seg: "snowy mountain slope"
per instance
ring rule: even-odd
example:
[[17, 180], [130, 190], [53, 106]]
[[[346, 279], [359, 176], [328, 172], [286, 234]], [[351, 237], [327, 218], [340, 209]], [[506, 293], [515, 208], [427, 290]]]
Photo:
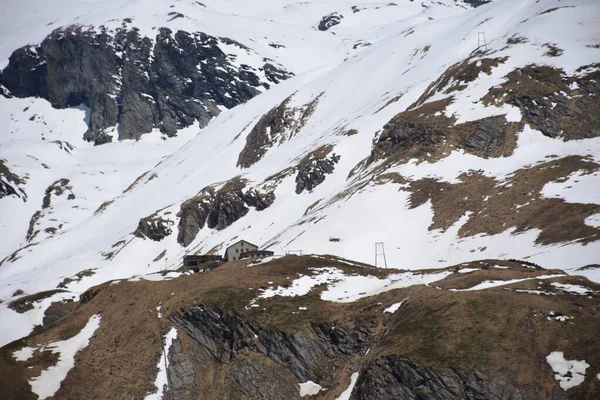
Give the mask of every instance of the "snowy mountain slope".
[[[123, 142], [94, 147], [80, 139], [85, 129], [85, 110], [52, 110], [41, 100], [0, 98], [3, 118], [15, 127], [4, 135], [0, 155], [15, 174], [30, 177], [24, 185], [28, 202], [13, 196], [2, 198], [1, 220], [8, 239], [2, 243], [1, 297], [8, 300], [18, 288], [30, 293], [55, 288], [61, 281], [89, 269], [95, 274], [68, 283], [68, 290], [77, 293], [102, 282], [178, 267], [184, 254], [219, 250], [241, 238], [279, 253], [296, 250], [312, 253], [331, 253], [374, 263], [374, 242], [384, 242], [388, 265], [404, 269], [430, 268], [482, 258], [524, 258], [548, 268], [574, 269], [597, 262], [599, 209], [596, 189], [600, 148], [596, 122], [592, 118], [584, 129], [573, 123], [574, 117], [566, 111], [543, 127], [534, 115], [546, 112], [545, 102], [525, 103], [522, 96], [554, 96], [547, 107], [561, 109], [563, 103], [576, 100], [584, 111], [598, 106], [598, 88], [593, 84], [599, 63], [596, 1], [552, 1], [515, 3], [500, 1], [472, 10], [452, 2], [405, 4], [391, 7], [348, 12], [352, 3], [281, 3], [281, 8], [239, 8], [254, 23], [244, 24], [234, 15], [231, 31], [222, 23], [237, 2], [213, 4], [209, 33], [248, 43], [242, 36], [253, 30], [263, 35], [261, 46], [252, 47], [260, 54], [268, 54], [297, 75], [214, 119], [199, 135], [193, 127], [179, 132], [177, 137], [163, 142], [156, 131], [136, 142]], [[161, 221], [165, 229], [159, 242], [133, 235], [142, 220]], [[51, 207], [42, 208], [48, 186], [66, 178], [76, 199], [68, 201], [68, 190], [52, 198]], [[315, 30], [321, 16], [337, 10], [344, 15], [342, 22], [325, 32]], [[535, 83], [509, 92], [512, 71], [519, 71]], [[38, 311], [7, 337], [25, 335], [40, 318]], [[476, 53], [478, 32], [485, 32], [488, 50]], [[39, 211], [33, 230], [41, 231], [28, 242], [26, 238], [30, 220]], [[76, 147], [69, 153], [50, 141], [62, 138]], [[552, 67], [546, 75], [527, 69], [530, 64]], [[2, 307], [2, 318], [28, 319]], [[53, 129], [28, 118], [38, 111]], [[243, 151], [255, 156], [247, 163], [239, 163]], [[79, 123], [72, 129], [61, 124], [63, 119]], [[566, 125], [566, 139], [553, 136]], [[352, 49], [358, 39], [373, 44]], [[559, 23], [569, 28], [559, 34], [554, 28]], [[279, 22], [275, 30], [265, 16]], [[298, 190], [299, 181], [313, 190]], [[286, 48], [269, 47], [275, 40]], [[188, 235], [182, 247], [181, 231]], [[502, 89], [509, 97], [495, 96]], [[308, 48], [316, 48], [309, 60]]]

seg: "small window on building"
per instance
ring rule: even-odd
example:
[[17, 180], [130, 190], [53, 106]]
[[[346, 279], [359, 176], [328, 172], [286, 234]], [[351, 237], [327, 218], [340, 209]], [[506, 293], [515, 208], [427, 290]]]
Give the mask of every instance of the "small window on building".
[[239, 249], [236, 248], [236, 253], [239, 253]]
[[236, 257], [233, 257], [234, 262], [236, 259]]

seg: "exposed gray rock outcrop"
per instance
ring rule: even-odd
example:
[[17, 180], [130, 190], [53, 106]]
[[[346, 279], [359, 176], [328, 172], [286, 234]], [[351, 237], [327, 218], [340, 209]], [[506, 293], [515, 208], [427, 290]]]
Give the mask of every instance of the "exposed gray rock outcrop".
[[299, 381], [316, 380], [318, 375], [334, 365], [328, 366], [334, 359], [366, 352], [373, 340], [368, 327], [362, 327], [353, 331], [340, 326], [334, 326], [327, 324], [313, 324], [310, 331], [299, 331], [292, 335], [279, 331], [272, 331], [228, 313], [215, 306], [201, 305], [190, 309], [179, 315], [172, 315], [171, 320], [215, 359], [222, 363], [231, 364], [238, 360], [244, 351], [251, 351], [267, 357], [281, 367], [288, 369]]
[[[357, 320], [356, 325], [350, 329], [344, 326], [319, 323], [292, 334], [268, 329], [211, 305], [199, 305], [171, 316], [170, 321], [191, 341], [186, 350], [178, 343], [171, 349], [169, 371], [177, 398], [188, 399], [201, 397], [194, 370], [194, 363], [200, 363], [227, 382], [224, 390], [233, 398], [255, 398], [288, 399], [297, 397], [297, 382], [321, 382], [334, 380], [345, 361], [356, 356], [362, 357], [369, 348], [377, 345], [375, 323], [369, 324], [368, 320]], [[354, 400], [379, 399], [437, 400], [448, 399], [473, 399], [524, 400], [528, 398], [524, 391], [516, 386], [501, 373], [491, 373], [485, 370], [465, 371], [457, 369], [426, 367], [413, 360], [395, 355], [377, 357], [360, 369], [360, 375], [350, 398]]]
[[414, 146], [425, 148], [430, 147], [434, 147], [443, 141], [444, 137], [443, 133], [431, 126], [424, 124], [404, 121], [400, 119], [393, 119], [383, 127], [383, 132], [378, 139], [373, 149], [372, 154], [392, 154], [401, 150], [406, 150]]
[[196, 196], [182, 203], [179, 214], [180, 219], [178, 229], [178, 242], [185, 247], [193, 241], [198, 233], [205, 225], [209, 228], [220, 230], [224, 229], [245, 215], [249, 210], [249, 206], [261, 211], [269, 207], [276, 198], [273, 192], [262, 193], [252, 188], [246, 190], [246, 181], [235, 178], [216, 191], [211, 185], [205, 188]]
[[161, 217], [155, 214], [141, 219], [140, 220], [134, 234], [135, 236], [141, 238], [148, 238], [154, 241], [159, 241], [170, 235], [172, 232], [171, 226], [173, 225], [173, 221]]
[[317, 28], [321, 31], [325, 31], [332, 27], [333, 26], [340, 24], [342, 19], [343, 19], [343, 15], [340, 14], [336, 12], [333, 12], [333, 13], [323, 16]]
[[246, 141], [246, 145], [239, 155], [237, 165], [243, 168], [247, 168], [259, 161], [274, 143], [274, 138], [283, 133], [292, 123], [292, 116], [289, 112], [287, 106], [291, 98], [287, 98], [286, 100], [263, 115], [256, 124], [248, 135]]
[[505, 82], [498, 86], [491, 88], [484, 100], [493, 104], [500, 104], [504, 102], [519, 107], [525, 121], [548, 137], [575, 140], [596, 137], [600, 136], [600, 78], [600, 63], [582, 67], [577, 70], [577, 75], [567, 76], [563, 70], [547, 66], [530, 65], [510, 72], [505, 78]]
[[469, 372], [457, 370], [440, 370], [423, 366], [416, 362], [399, 356], [390, 356], [380, 358], [369, 364], [367, 368], [361, 371], [351, 397], [354, 400], [400, 399], [415, 400], [475, 399], [522, 400], [530, 398], [523, 391], [515, 387], [500, 374], [487, 374], [480, 372]]
[[260, 160], [267, 152], [271, 148], [288, 140], [300, 131], [314, 112], [323, 93], [321, 93], [309, 102], [300, 106], [294, 107], [290, 105], [293, 96], [288, 97], [280, 104], [263, 115], [252, 129], [246, 138], [246, 144], [238, 156], [237, 166], [244, 168], [248, 168]]
[[492, 117], [486, 118], [476, 121], [476, 127], [475, 132], [470, 135], [467, 139], [463, 141], [463, 145], [467, 150], [484, 155], [489, 156], [496, 153], [502, 149], [505, 143], [507, 124], [505, 118], [501, 116], [502, 117]]
[[[41, 209], [35, 212], [30, 219], [28, 230], [26, 236], [26, 240], [29, 242], [35, 238], [41, 231], [37, 228], [40, 219], [45, 216], [47, 209], [52, 208], [52, 200], [67, 194], [67, 199], [72, 200], [76, 198], [72, 190], [72, 188], [69, 184], [71, 180], [63, 178], [54, 182], [45, 190], [45, 194], [42, 201], [42, 205]], [[51, 235], [55, 233], [64, 225], [61, 223], [56, 226], [50, 226], [44, 229], [44, 232]]]
[[15, 196], [22, 199], [25, 203], [27, 200], [27, 195], [25, 191], [21, 186], [25, 183], [25, 180], [12, 172], [6, 165], [6, 161], [0, 158], [0, 199], [7, 196]]
[[297, 167], [298, 171], [296, 178], [295, 177], [296, 187], [295, 192], [299, 194], [306, 190], [310, 192], [317, 186], [325, 181], [326, 175], [333, 173], [335, 166], [341, 157], [334, 153], [330, 155], [330, 153], [334, 146], [323, 146], [304, 157]]
[[137, 29], [123, 23], [122, 27], [113, 31], [103, 27], [95, 28], [72, 26], [55, 30], [38, 46], [26, 46], [17, 50], [11, 55], [8, 66], [1, 72], [0, 81], [15, 97], [41, 97], [47, 99], [56, 109], [86, 104], [91, 110], [88, 131], [84, 134], [85, 139], [101, 144], [113, 140], [105, 129], [118, 125], [118, 139], [139, 139], [141, 135], [157, 128], [170, 137], [179, 129], [196, 123], [202, 128], [220, 111], [217, 105], [232, 108], [250, 99], [272, 83], [276, 83], [292, 75], [270, 63], [263, 64], [264, 78], [259, 78], [259, 69], [246, 65], [236, 66], [233, 62], [235, 56], [226, 54], [218, 47], [221, 43], [237, 46], [249, 51], [246, 47], [230, 39], [213, 37], [200, 32], [192, 33], [161, 28], [155, 38], [142, 37]]

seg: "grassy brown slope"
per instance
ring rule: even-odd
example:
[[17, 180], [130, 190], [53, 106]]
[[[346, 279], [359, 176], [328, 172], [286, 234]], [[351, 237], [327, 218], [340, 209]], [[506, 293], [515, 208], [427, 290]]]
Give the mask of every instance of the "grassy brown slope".
[[[389, 354], [402, 355], [439, 368], [478, 369], [507, 375], [524, 388], [535, 398], [547, 398], [557, 384], [544, 357], [551, 351], [563, 351], [567, 359], [585, 359], [590, 365], [585, 383], [567, 392], [570, 398], [592, 398], [598, 394], [599, 386], [593, 378], [600, 367], [600, 348], [597, 334], [600, 330], [600, 321], [597, 316], [599, 294], [577, 296], [561, 293], [546, 297], [498, 288], [475, 292], [455, 292], [431, 287], [417, 286], [387, 292], [351, 303], [333, 303], [320, 300], [320, 287], [301, 297], [277, 297], [259, 300], [260, 308], [246, 308], [262, 287], [287, 285], [300, 274], [311, 274], [311, 268], [324, 266], [340, 268], [349, 273], [383, 277], [396, 271], [349, 265], [338, 261], [307, 257], [287, 257], [265, 264], [248, 267], [246, 261], [228, 263], [213, 271], [162, 282], [123, 282], [115, 285], [105, 284], [95, 288], [99, 292], [68, 316], [61, 319], [51, 328], [0, 349], [0, 383], [9, 399], [33, 398], [28, 392], [27, 380], [52, 364], [51, 354], [35, 352], [33, 360], [16, 362], [11, 354], [25, 345], [34, 346], [65, 339], [78, 333], [92, 315], [100, 313], [103, 318], [88, 347], [77, 354], [75, 367], [70, 371], [57, 394], [56, 399], [141, 398], [153, 389], [157, 359], [161, 349], [161, 337], [169, 327], [168, 316], [198, 304], [212, 304], [266, 329], [290, 333], [310, 329], [311, 324], [321, 322], [353, 329], [357, 323], [369, 324], [377, 343], [363, 360], [354, 357], [332, 361], [340, 365], [334, 372], [324, 369], [321, 383], [331, 389], [318, 398], [333, 399], [343, 391], [350, 372], [359, 370], [361, 363]], [[470, 286], [486, 279], [512, 279], [550, 273], [543, 270], [529, 269], [515, 265], [513, 269], [476, 271], [468, 274], [454, 274], [434, 286], [455, 287]], [[204, 386], [202, 392], [211, 398], [222, 398], [231, 389], [225, 388], [232, 365], [213, 360], [208, 364], [194, 367], [200, 372], [196, 384]], [[245, 350], [234, 363], [247, 363], [263, 371], [281, 371], [278, 379], [294, 381], [293, 375], [264, 356]], [[544, 319], [551, 310], [575, 318], [564, 322]], [[408, 297], [408, 301], [393, 315], [383, 313], [384, 308]], [[191, 350], [194, 344], [180, 331], [181, 345]], [[158, 318], [156, 308], [160, 303], [163, 319]], [[580, 281], [596, 290], [600, 288], [586, 281]], [[527, 287], [528, 281], [510, 287]], [[564, 282], [577, 278], [559, 278]], [[299, 312], [300, 305], [309, 309]]]

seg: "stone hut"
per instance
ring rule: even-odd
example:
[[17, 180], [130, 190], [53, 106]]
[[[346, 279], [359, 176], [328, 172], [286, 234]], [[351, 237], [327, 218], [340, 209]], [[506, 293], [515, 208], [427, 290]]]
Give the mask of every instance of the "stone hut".
[[241, 240], [231, 245], [226, 249], [224, 258], [229, 262], [234, 261], [241, 259], [241, 255], [244, 253], [247, 253], [254, 250], [258, 250], [258, 246], [243, 240]]

